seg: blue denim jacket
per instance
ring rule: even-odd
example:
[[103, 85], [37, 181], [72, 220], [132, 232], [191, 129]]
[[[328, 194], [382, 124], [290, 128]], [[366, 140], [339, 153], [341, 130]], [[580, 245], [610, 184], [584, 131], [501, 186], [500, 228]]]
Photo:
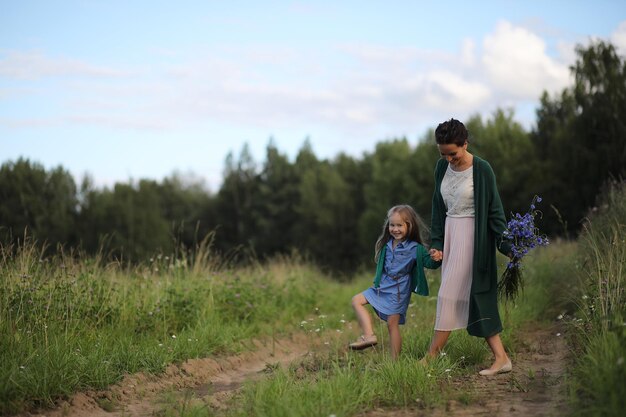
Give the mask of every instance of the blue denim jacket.
[[[435, 269], [440, 268], [441, 262], [433, 261], [425, 247], [417, 242], [414, 247], [416, 251], [409, 256], [415, 255], [415, 265], [412, 272], [411, 285], [411, 290], [419, 295], [427, 296], [429, 294], [428, 285], [425, 277], [424, 268]], [[376, 275], [374, 281], [374, 287], [379, 287], [387, 254], [387, 245], [384, 245], [380, 252], [377, 264]], [[391, 262], [391, 268], [397, 268], [407, 264], [405, 263], [401, 263]], [[390, 275], [394, 275], [393, 271], [384, 271]]]

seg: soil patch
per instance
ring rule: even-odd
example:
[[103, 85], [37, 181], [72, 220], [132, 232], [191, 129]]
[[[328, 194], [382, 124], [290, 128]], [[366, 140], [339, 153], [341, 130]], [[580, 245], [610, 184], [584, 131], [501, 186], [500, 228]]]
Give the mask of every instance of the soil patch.
[[520, 342], [516, 353], [513, 359], [513, 372], [490, 377], [478, 376], [479, 367], [473, 375], [455, 379], [451, 382], [453, 386], [452, 392], [459, 392], [458, 396], [446, 402], [445, 407], [433, 409], [421, 409], [417, 407], [411, 407], [404, 409], [380, 409], [362, 414], [361, 417], [405, 417], [412, 416], [459, 417], [482, 416], [496, 417], [513, 416], [561, 416], [568, 415], [564, 381], [566, 371], [568, 348], [561, 329], [557, 325], [549, 328], [538, 328], [522, 330], [518, 335]]
[[54, 409], [20, 414], [14, 417], [107, 417], [154, 416], [159, 407], [159, 396], [169, 391], [177, 395], [190, 391], [195, 391], [195, 396], [210, 396], [212, 405], [216, 408], [220, 408], [223, 402], [246, 381], [262, 377], [265, 370], [269, 367], [284, 366], [306, 355], [317, 343], [307, 334], [296, 334], [288, 338], [278, 340], [254, 341], [254, 350], [237, 355], [213, 358], [190, 359], [181, 364], [170, 365], [162, 375], [150, 375], [141, 373], [125, 376], [121, 382], [104, 391], [93, 391], [77, 393]]

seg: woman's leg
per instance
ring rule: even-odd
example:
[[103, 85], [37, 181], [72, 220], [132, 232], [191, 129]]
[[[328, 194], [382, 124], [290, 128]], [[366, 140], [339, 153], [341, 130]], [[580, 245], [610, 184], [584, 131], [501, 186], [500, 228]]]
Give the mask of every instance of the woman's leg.
[[387, 324], [390, 338], [391, 354], [392, 359], [397, 359], [400, 353], [401, 349], [402, 342], [400, 330], [399, 326], [400, 314], [394, 314], [387, 317]]
[[445, 346], [450, 335], [451, 331], [445, 331], [435, 330], [434, 335], [429, 348], [428, 353], [429, 357], [435, 357]]
[[493, 363], [490, 368], [485, 370], [481, 371], [481, 374], [488, 375], [493, 373], [502, 372], [506, 372], [510, 371], [510, 361], [502, 343], [501, 339], [499, 334], [498, 334], [485, 338], [495, 358]]
[[360, 326], [362, 330], [363, 336], [368, 337], [374, 335], [373, 331], [371, 319], [369, 313], [365, 307], [365, 305], [369, 304], [367, 300], [361, 292], [352, 298], [352, 306], [355, 312]]

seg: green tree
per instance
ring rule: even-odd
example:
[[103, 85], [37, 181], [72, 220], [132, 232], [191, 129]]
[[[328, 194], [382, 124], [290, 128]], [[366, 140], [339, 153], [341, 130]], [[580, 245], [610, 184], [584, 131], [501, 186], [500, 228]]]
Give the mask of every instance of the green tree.
[[[586, 48], [579, 45], [576, 49], [578, 59], [572, 69], [576, 83], [553, 99], [544, 93], [537, 115], [537, 129], [532, 132], [532, 138], [541, 162], [541, 170], [544, 180], [540, 185], [545, 189], [546, 197], [553, 196], [554, 202], [569, 230], [574, 231], [578, 229], [580, 221], [595, 203], [595, 198], [601, 187], [608, 179], [623, 177], [625, 172], [623, 162], [626, 157], [626, 127], [624, 117], [626, 113], [626, 63], [616, 52], [612, 45], [599, 41]], [[551, 219], [555, 219], [555, 214], [550, 213]]]
[[57, 244], [72, 244], [76, 242], [75, 226], [78, 202], [76, 185], [71, 175], [60, 166], [48, 172], [39, 164], [21, 158], [14, 162], [4, 163], [0, 168], [0, 225], [11, 239], [22, 238], [26, 230], [35, 238], [41, 242], [46, 242], [53, 247]]
[[439, 157], [439, 153], [434, 141], [434, 130], [430, 130], [419, 142], [412, 152], [408, 169], [411, 180], [411, 187], [407, 190], [408, 202], [412, 205], [429, 228], [430, 222], [432, 206], [432, 197], [434, 189], [434, 168]]
[[378, 143], [374, 152], [371, 156], [371, 181], [364, 186], [364, 192], [366, 203], [365, 209], [360, 219], [360, 239], [370, 243], [371, 254], [373, 258], [373, 245], [379, 235], [389, 207], [399, 204], [415, 204], [412, 200], [418, 192], [416, 188], [415, 179], [411, 174], [411, 168], [414, 164], [411, 147], [406, 139], [398, 139], [391, 141]]
[[[533, 144], [530, 139], [529, 135], [519, 123], [514, 120], [514, 110], [507, 110], [497, 109], [485, 123], [479, 115], [474, 116], [467, 121], [467, 127], [470, 133], [471, 151], [489, 162], [495, 172], [500, 196], [506, 211], [520, 212], [527, 210], [534, 195], [540, 192], [537, 188], [537, 184], [542, 181], [539, 165]], [[542, 195], [547, 201], [550, 197], [549, 195]]]
[[214, 217], [212, 213], [213, 209], [212, 198], [203, 181], [193, 177], [184, 177], [177, 173], [164, 179], [158, 187], [159, 200], [161, 205], [160, 209], [164, 219], [168, 222], [171, 232], [175, 238], [178, 246], [182, 246], [186, 248], [192, 248], [205, 238], [216, 226]]
[[329, 161], [322, 161], [315, 169], [311, 169], [305, 172], [300, 183], [300, 203], [296, 208], [302, 222], [307, 225], [307, 230], [300, 242], [322, 267], [332, 267], [340, 270], [353, 265], [352, 259], [345, 259], [342, 255], [343, 250], [353, 237], [342, 226], [354, 213], [348, 185]]
[[140, 180], [139, 185], [116, 183], [112, 190], [105, 189], [101, 191], [92, 190], [87, 193], [81, 213], [82, 229], [86, 247], [99, 249], [103, 245], [115, 255], [131, 261], [139, 261], [147, 258], [158, 252], [170, 253], [173, 249], [173, 241], [168, 222], [163, 216], [158, 186], [155, 181], [147, 180]]
[[254, 200], [259, 196], [257, 166], [246, 143], [240, 153], [237, 161], [235, 161], [233, 154], [229, 153], [226, 158], [223, 183], [217, 195], [216, 208], [217, 239], [216, 246], [224, 252], [240, 248], [244, 248], [254, 250], [257, 244], [256, 229], [257, 220]]
[[341, 231], [337, 241], [338, 245], [337, 256], [344, 271], [348, 273], [354, 272], [355, 268], [372, 259], [371, 254], [373, 243], [359, 239], [359, 221], [367, 205], [364, 191], [366, 184], [371, 181], [371, 167], [367, 158], [359, 160], [341, 153], [333, 160], [333, 166], [343, 181], [346, 187], [347, 199], [345, 199], [345, 207], [339, 207], [340, 214], [337, 220], [337, 226]]
[[279, 253], [287, 253], [298, 242], [294, 242], [293, 230], [299, 219], [295, 211], [295, 207], [298, 200], [298, 186], [293, 165], [289, 161], [286, 155], [280, 153], [271, 139], [266, 150], [266, 159], [258, 179], [259, 183], [258, 196], [254, 202], [254, 210], [256, 218], [257, 253], [264, 256], [269, 256]]

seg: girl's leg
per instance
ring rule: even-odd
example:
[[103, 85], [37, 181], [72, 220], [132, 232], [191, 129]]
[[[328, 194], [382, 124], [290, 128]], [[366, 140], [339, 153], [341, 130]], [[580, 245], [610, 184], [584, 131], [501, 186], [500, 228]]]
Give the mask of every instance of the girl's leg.
[[400, 330], [399, 326], [400, 314], [394, 314], [387, 317], [387, 324], [390, 338], [391, 354], [392, 359], [397, 359], [400, 353], [401, 349], [402, 342]]
[[435, 330], [433, 338], [427, 354], [431, 357], [435, 357], [445, 346], [449, 337], [451, 331], [445, 331]]
[[361, 292], [352, 298], [352, 306], [355, 312], [360, 326], [362, 330], [363, 336], [368, 337], [374, 335], [372, 325], [371, 318], [368, 311], [365, 307], [365, 305], [369, 304], [367, 300]]

